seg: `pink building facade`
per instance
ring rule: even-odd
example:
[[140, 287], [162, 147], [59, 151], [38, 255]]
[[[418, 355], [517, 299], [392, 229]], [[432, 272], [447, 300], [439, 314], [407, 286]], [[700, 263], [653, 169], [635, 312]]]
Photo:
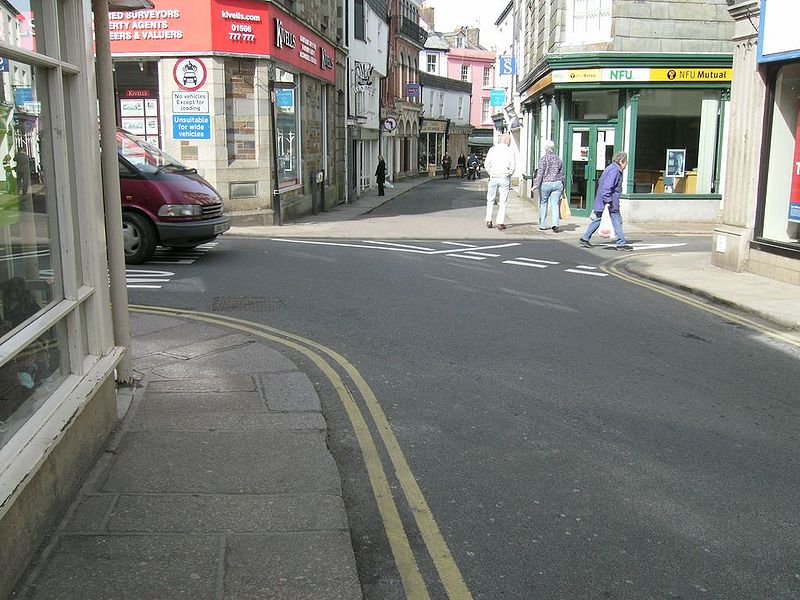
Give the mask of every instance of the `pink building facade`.
[[461, 48], [451, 48], [447, 55], [448, 65], [448, 78], [470, 82], [472, 86], [472, 101], [470, 115], [470, 123], [473, 127], [482, 129], [491, 128], [493, 125], [491, 117], [492, 110], [490, 106], [490, 93], [495, 84], [495, 70], [496, 53], [492, 51]]

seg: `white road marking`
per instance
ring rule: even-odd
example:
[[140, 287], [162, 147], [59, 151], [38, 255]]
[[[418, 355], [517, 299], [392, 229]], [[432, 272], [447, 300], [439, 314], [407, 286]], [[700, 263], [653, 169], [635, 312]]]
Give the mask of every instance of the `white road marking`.
[[477, 247], [477, 246], [473, 244], [463, 243], [448, 241], [444, 241], [440, 243], [447, 245], [451, 245], [463, 247], [473, 248]]
[[463, 254], [448, 254], [445, 256], [452, 257], [466, 259], [482, 261], [487, 259], [485, 257], [475, 256]]
[[382, 250], [398, 252], [415, 253], [428, 255], [433, 252], [419, 250], [415, 250], [408, 248], [401, 248], [381, 246], [334, 242], [326, 242], [306, 240], [301, 240], [286, 238], [270, 238], [274, 241], [301, 244], [339, 247], [358, 248], [376, 250]]
[[525, 262], [511, 260], [503, 261], [503, 264], [507, 264], [527, 267], [538, 268], [542, 269], [547, 268], [547, 265], [535, 263]]
[[192, 264], [197, 259], [180, 259], [178, 260], [170, 261], [166, 261], [152, 260], [147, 262], [147, 264], [173, 265], [178, 264], [185, 265]]
[[584, 270], [576, 269], [565, 269], [565, 272], [586, 275], [601, 277], [607, 277], [608, 275], [607, 273], [603, 273]]
[[162, 285], [151, 285], [158, 283], [166, 283], [170, 282], [175, 273], [169, 271], [142, 269], [126, 269], [126, 287], [130, 289], [161, 289]]
[[128, 284], [126, 287], [129, 289], [161, 289], [162, 287], [163, 286], [157, 285], [140, 285]]
[[362, 243], [374, 244], [384, 246], [389, 246], [401, 248], [406, 248], [420, 250], [429, 251], [433, 251], [433, 248], [429, 248], [418, 246], [379, 241], [363, 240], [362, 239]]
[[576, 268], [578, 269], [597, 270], [597, 267], [593, 266], [583, 265], [577, 265]]
[[474, 251], [467, 251], [463, 253], [465, 254], [464, 255], [476, 256], [480, 256], [490, 258], [496, 258], [502, 256], [498, 254], [496, 254], [486, 253]]
[[[475, 247], [481, 250], [486, 250], [502, 248], [518, 246], [522, 243], [507, 243], [505, 244], [500, 244], [487, 246]], [[447, 254], [451, 253], [460, 252], [460, 250], [440, 250], [429, 253], [432, 254]], [[465, 253], [469, 251], [468, 249], [464, 249]]]
[[546, 260], [539, 259], [535, 259], [523, 257], [516, 257], [514, 260], [545, 264], [550, 265], [555, 265], [559, 264], [558, 262]]

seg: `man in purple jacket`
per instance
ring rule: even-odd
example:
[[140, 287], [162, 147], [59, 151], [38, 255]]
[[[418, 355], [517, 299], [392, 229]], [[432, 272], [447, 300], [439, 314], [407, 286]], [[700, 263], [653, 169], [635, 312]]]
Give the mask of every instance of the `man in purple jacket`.
[[632, 250], [625, 239], [622, 224], [619, 201], [622, 189], [623, 173], [629, 160], [626, 152], [619, 152], [614, 155], [611, 163], [606, 167], [599, 180], [590, 222], [584, 235], [580, 238], [579, 242], [582, 247], [588, 248], [593, 247], [589, 240], [594, 233], [599, 228], [604, 208], [608, 205], [609, 213], [617, 240], [615, 246], [616, 250]]

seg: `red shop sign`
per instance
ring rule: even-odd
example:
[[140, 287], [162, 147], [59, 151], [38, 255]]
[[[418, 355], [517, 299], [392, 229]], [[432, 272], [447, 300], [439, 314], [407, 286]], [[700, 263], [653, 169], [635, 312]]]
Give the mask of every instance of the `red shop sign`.
[[269, 55], [296, 67], [306, 72], [331, 82], [335, 82], [335, 52], [333, 46], [287, 15], [271, 7], [270, 31], [270, 42]]
[[113, 55], [197, 55], [220, 53], [276, 58], [305, 72], [330, 82], [335, 82], [335, 47], [287, 14], [265, 2], [250, 0], [154, 0], [154, 9], [129, 12], [111, 12], [109, 25]]

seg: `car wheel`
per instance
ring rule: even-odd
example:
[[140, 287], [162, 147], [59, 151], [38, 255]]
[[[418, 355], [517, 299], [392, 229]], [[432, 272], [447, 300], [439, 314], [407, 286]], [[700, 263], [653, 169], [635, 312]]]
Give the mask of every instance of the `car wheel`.
[[129, 212], [124, 212], [122, 217], [123, 227], [123, 239], [125, 255], [125, 260], [127, 264], [139, 264], [145, 262], [151, 258], [155, 250], [156, 244], [156, 231], [149, 219], [137, 213]]

